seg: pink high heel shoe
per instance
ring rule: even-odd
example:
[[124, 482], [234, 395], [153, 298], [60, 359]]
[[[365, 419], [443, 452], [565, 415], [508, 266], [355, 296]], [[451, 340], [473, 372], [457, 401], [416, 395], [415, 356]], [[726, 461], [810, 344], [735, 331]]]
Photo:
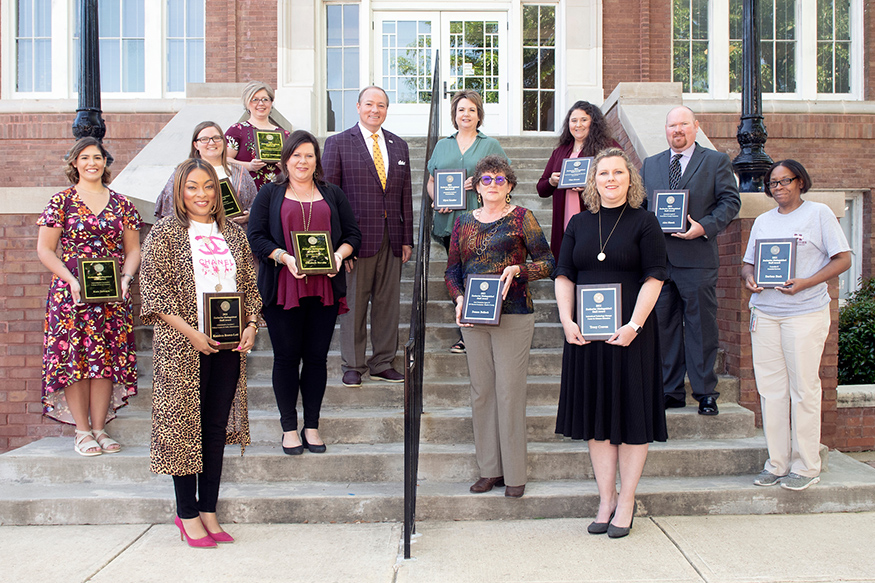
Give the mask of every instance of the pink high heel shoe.
[[214, 533], [208, 531], [209, 536], [217, 543], [232, 543], [236, 541], [231, 535], [226, 532]]
[[206, 536], [198, 539], [193, 539], [188, 535], [180, 518], [176, 515], [174, 522], [180, 531], [180, 540], [186, 540], [190, 547], [199, 548], [216, 548], [217, 546], [216, 540], [208, 533]]

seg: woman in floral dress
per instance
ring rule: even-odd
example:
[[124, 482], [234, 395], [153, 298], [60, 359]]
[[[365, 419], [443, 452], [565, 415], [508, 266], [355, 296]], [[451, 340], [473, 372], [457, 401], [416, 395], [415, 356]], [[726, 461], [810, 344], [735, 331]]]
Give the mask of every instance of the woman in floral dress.
[[270, 117], [274, 95], [273, 89], [268, 84], [257, 82], [251, 82], [245, 88], [243, 94], [243, 105], [250, 115], [248, 120], [232, 125], [225, 133], [227, 141], [227, 158], [229, 162], [240, 165], [248, 170], [255, 183], [256, 189], [260, 189], [265, 184], [273, 181], [280, 173], [279, 161], [273, 162], [266, 162], [257, 158], [257, 153], [255, 137], [258, 130], [281, 131], [285, 139], [289, 139], [290, 133], [286, 130], [276, 125]]
[[[105, 432], [105, 425], [136, 391], [137, 381], [136, 359], [129, 289], [140, 263], [139, 231], [142, 219], [129, 199], [105, 187], [112, 177], [106, 161], [110, 158], [102, 144], [93, 138], [83, 138], [76, 143], [67, 156], [66, 175], [74, 186], [54, 195], [37, 222], [39, 226], [37, 253], [40, 260], [53, 274], [47, 302], [44, 345], [43, 378], [43, 396], [44, 414], [59, 421], [77, 426], [74, 450], [85, 457], [120, 451], [120, 445]], [[78, 262], [79, 258], [116, 257], [120, 262], [122, 302], [81, 303]], [[60, 242], [61, 258], [56, 251]]]

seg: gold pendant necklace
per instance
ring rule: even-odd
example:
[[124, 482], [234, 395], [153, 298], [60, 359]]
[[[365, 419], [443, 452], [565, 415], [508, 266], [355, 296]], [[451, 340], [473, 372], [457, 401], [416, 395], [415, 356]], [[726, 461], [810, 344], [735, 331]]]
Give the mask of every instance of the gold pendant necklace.
[[624, 206], [615, 224], [604, 243], [603, 245], [601, 241], [602, 236], [601, 217], [601, 208], [598, 213], [599, 227], [599, 239], [600, 251], [597, 256], [597, 261], [602, 262], [607, 258], [604, 252], [605, 248], [624, 213], [627, 206], [624, 202]]

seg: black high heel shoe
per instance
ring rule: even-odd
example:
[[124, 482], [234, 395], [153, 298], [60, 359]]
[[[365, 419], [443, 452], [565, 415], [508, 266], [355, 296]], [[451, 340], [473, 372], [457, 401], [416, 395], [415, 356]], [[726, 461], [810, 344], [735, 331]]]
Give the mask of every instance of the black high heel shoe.
[[587, 527], [587, 533], [594, 535], [605, 534], [608, 530], [609, 525], [613, 518], [616, 511], [613, 511], [610, 516], [608, 521], [603, 523], [599, 523], [594, 521]]
[[629, 527], [616, 527], [613, 523], [609, 523], [607, 529], [607, 533], [608, 537], [613, 538], [621, 538], [626, 536], [630, 533], [634, 520], [634, 515], [630, 521]]
[[282, 442], [282, 435], [281, 437], [281, 446], [284, 454], [289, 455], [302, 455], [304, 448], [303, 444], [298, 446], [290, 447], [285, 447]]
[[321, 445], [309, 444], [305, 436], [305, 431], [306, 430], [302, 429], [301, 434], [302, 447], [308, 449], [312, 453], [322, 453], [326, 452], [327, 447], [324, 443]]

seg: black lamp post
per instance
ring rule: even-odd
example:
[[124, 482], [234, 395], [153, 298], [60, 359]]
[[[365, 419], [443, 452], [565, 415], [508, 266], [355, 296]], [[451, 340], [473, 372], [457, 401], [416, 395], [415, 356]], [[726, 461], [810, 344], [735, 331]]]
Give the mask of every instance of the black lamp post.
[[765, 175], [772, 163], [771, 158], [764, 152], [764, 145], [768, 137], [767, 131], [763, 122], [760, 76], [760, 36], [758, 28], [758, 0], [743, 0], [743, 41], [742, 114], [737, 133], [737, 140], [742, 150], [732, 162], [740, 182], [739, 189], [743, 192], [755, 192], [763, 190]]
[[105, 123], [102, 117], [100, 87], [98, 7], [98, 0], [79, 0], [80, 8], [79, 38], [80, 46], [80, 67], [78, 73], [78, 104], [77, 115], [72, 126], [74, 138], [79, 139], [90, 136], [102, 141], [106, 131]]

